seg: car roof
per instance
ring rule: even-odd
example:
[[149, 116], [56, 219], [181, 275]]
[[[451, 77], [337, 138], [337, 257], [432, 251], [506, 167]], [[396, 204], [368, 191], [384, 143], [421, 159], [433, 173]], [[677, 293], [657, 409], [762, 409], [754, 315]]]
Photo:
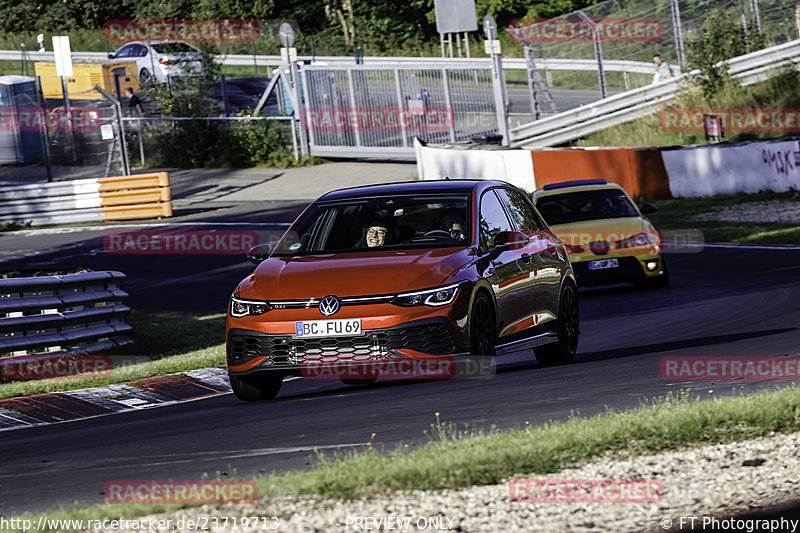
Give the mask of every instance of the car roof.
[[144, 45], [151, 44], [156, 44], [179, 43], [186, 44], [191, 46], [188, 42], [179, 40], [161, 39], [163, 40], [136, 41], [131, 41], [124, 44], [140, 44]]
[[320, 197], [317, 201], [328, 201], [355, 198], [396, 194], [440, 194], [445, 193], [468, 194], [478, 187], [487, 188], [494, 186], [509, 186], [506, 182], [495, 180], [481, 180], [477, 179], [463, 180], [454, 180], [446, 179], [440, 180], [401, 182], [371, 185], [340, 189], [329, 192]]
[[592, 190], [604, 190], [611, 189], [625, 191], [622, 187], [615, 183], [609, 183], [604, 180], [574, 180], [550, 184], [548, 185], [564, 185], [560, 187], [550, 187], [546, 186], [533, 192], [531, 196], [535, 199], [540, 197]]

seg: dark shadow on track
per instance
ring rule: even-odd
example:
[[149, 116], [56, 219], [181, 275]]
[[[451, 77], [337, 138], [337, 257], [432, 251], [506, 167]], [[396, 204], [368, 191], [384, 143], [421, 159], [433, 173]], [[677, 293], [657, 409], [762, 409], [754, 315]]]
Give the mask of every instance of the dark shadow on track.
[[648, 344], [615, 349], [578, 353], [578, 362], [594, 361], [639, 355], [707, 346], [780, 334], [796, 330], [798, 328], [782, 328], [780, 329], [768, 330], [722, 335], [703, 337], [658, 343]]

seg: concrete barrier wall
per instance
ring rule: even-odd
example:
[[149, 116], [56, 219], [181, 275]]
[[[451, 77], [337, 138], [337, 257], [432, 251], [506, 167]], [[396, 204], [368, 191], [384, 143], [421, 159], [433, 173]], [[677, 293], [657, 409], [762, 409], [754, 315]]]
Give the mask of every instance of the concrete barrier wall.
[[523, 189], [531, 192], [536, 189], [536, 184], [530, 150], [518, 149], [472, 149], [429, 147], [415, 140], [415, 148], [417, 159], [418, 173], [420, 180], [439, 180], [448, 177], [452, 179], [496, 179], [509, 182]]
[[752, 142], [747, 144], [702, 146], [663, 151], [662, 156], [669, 178], [669, 184], [672, 195], [679, 197], [691, 197], [737, 193], [754, 193], [760, 190], [785, 191], [792, 187], [800, 189], [800, 143], [796, 141], [784, 141], [782, 142]]
[[632, 197], [642, 194], [653, 200], [674, 197], [693, 197], [742, 192], [749, 193], [765, 190], [780, 192], [800, 188], [800, 143], [796, 140], [778, 140], [719, 145], [710, 145], [675, 148], [581, 148], [534, 150], [427, 146], [416, 142], [418, 172], [421, 179], [467, 178], [500, 179], [530, 191], [550, 183], [569, 180], [599, 178], [621, 185]]

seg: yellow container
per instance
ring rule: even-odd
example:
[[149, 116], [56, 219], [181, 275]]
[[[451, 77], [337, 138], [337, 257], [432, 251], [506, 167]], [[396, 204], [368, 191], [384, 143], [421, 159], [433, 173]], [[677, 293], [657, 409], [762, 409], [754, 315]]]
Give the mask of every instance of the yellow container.
[[[119, 80], [119, 93], [123, 96], [126, 88], [131, 87], [135, 92], [140, 89], [136, 61], [103, 59], [93, 60], [88, 59], [73, 62], [73, 76], [67, 79], [67, 90], [70, 99], [87, 100], [103, 100], [102, 94], [92, 88], [97, 84], [114, 96], [118, 96], [115, 78]], [[35, 75], [40, 77], [44, 98], [63, 98], [61, 79], [57, 75], [54, 62], [35, 62]]]

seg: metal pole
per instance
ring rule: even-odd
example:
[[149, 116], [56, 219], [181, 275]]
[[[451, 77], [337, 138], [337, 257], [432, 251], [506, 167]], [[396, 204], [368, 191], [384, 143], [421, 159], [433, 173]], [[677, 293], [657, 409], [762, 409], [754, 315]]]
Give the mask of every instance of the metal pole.
[[42, 90], [41, 76], [37, 76], [37, 95], [39, 107], [42, 114], [42, 120], [39, 125], [43, 148], [43, 156], [45, 164], [48, 183], [53, 181], [53, 179], [49, 146], [49, 136], [44, 125], [46, 122], [46, 113], [45, 102]]
[[140, 161], [143, 168], [145, 165], [145, 157], [143, 141], [142, 128], [142, 120], [140, 116], [137, 120], [137, 129], [139, 141]]
[[225, 116], [228, 116], [229, 112], [227, 92], [226, 83], [226, 78], [225, 74], [220, 75], [221, 90], [223, 101], [223, 112]]
[[524, 43], [523, 47], [527, 68], [527, 78], [531, 100], [531, 109], [534, 120], [538, 120], [540, 117], [540, 112], [537, 95], [537, 90], [533, 74], [535, 67], [531, 43]]
[[603, 65], [603, 61], [602, 50], [599, 33], [596, 22], [589, 18], [581, 9], [576, 13], [591, 25], [593, 33], [593, 37], [595, 53], [598, 69], [598, 76], [601, 93], [601, 98], [605, 99], [607, 95], [606, 87], [606, 83]]
[[470, 52], [469, 42], [468, 33], [464, 31], [464, 45], [466, 52], [466, 57], [469, 58], [471, 57]]
[[443, 88], [445, 95], [445, 103], [447, 111], [453, 121], [452, 128], [449, 129], [449, 135], [451, 143], [456, 141], [455, 130], [455, 122], [456, 118], [452, 103], [452, 98], [449, 77], [449, 72], [446, 68], [442, 68], [442, 74]]
[[757, 30], [760, 36], [762, 30], [761, 26], [760, 13], [758, 4], [758, 0], [750, 0], [750, 4], [751, 12], [754, 18]]
[[[502, 138], [502, 145], [509, 146], [508, 124], [507, 119], [506, 104], [505, 85], [503, 82], [502, 59], [501, 55], [495, 52], [494, 46], [491, 48], [492, 66], [492, 81], [497, 121], [498, 131]], [[490, 42], [495, 40], [497, 36], [497, 28], [495, 20], [491, 15], [485, 15], [483, 22], [483, 28], [486, 37]]]
[[255, 44], [251, 40], [251, 50], [253, 58], [254, 70], [254, 75], [258, 77], [258, 67], [256, 57]]
[[744, 0], [740, 0], [741, 16], [747, 50], [749, 51], [750, 46], [749, 39], [749, 34], [746, 14]]
[[[354, 112], [356, 109], [356, 103], [354, 85], [353, 77], [351, 69], [347, 69], [347, 75], [349, 94], [350, 107]], [[361, 139], [360, 130], [357, 126], [354, 131], [355, 135], [355, 140], [356, 146], [361, 146]]]
[[676, 55], [679, 67], [683, 72], [685, 61], [684, 46], [682, 38], [682, 25], [678, 0], [670, 0], [670, 4], [676, 50]]
[[[396, 98], [398, 109], [398, 111], [405, 111], [404, 101], [403, 99], [401, 87], [401, 82], [398, 67], [393, 69], [394, 74]], [[402, 139], [403, 147], [408, 147], [408, 134], [406, 129], [406, 125], [404, 121], [400, 121], [401, 130], [402, 134]]]
[[[294, 111], [296, 120], [300, 120], [301, 114], [304, 112], [302, 108], [302, 94], [300, 89], [299, 76], [297, 61], [290, 57], [290, 68], [292, 89], [295, 95], [296, 106]], [[309, 156], [309, 147], [306, 132], [301, 123], [299, 129], [300, 136], [301, 152], [304, 158]]]

